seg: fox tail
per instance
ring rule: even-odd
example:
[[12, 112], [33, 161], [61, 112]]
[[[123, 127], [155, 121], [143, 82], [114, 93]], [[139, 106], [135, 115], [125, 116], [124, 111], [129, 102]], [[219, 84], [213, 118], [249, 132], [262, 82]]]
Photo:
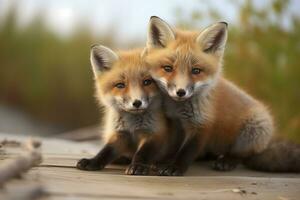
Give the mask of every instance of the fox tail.
[[275, 172], [300, 172], [300, 144], [296, 144], [288, 141], [282, 140], [273, 140], [267, 149], [260, 153], [252, 156], [244, 161], [244, 165], [249, 168], [260, 171]]

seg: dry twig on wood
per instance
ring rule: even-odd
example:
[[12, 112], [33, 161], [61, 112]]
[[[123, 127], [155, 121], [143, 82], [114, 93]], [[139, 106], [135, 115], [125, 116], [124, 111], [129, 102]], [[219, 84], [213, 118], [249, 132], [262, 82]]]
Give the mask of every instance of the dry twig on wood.
[[19, 141], [13, 140], [9, 140], [5, 139], [0, 142], [0, 147], [8, 146], [13, 147], [17, 147], [21, 146], [21, 143]]
[[11, 160], [3, 161], [3, 162], [0, 166], [0, 186], [2, 186], [8, 181], [13, 178], [21, 176], [22, 174], [26, 172], [31, 168], [37, 165], [41, 162], [42, 158], [41, 153], [38, 148], [41, 144], [40, 142], [36, 140], [31, 139], [22, 145], [23, 146], [25, 150], [24, 154], [23, 154], [16, 158]]
[[20, 185], [14, 185], [12, 188], [8, 187], [4, 192], [0, 193], [0, 199], [11, 200], [31, 200], [38, 199], [42, 196], [46, 195], [46, 193], [41, 185], [37, 184], [22, 185], [18, 184]]

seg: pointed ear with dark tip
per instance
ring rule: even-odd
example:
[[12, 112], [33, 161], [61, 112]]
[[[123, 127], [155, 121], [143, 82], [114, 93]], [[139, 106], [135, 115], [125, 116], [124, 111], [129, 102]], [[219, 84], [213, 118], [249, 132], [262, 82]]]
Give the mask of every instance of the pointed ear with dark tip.
[[94, 45], [91, 47], [90, 60], [91, 64], [95, 75], [108, 70], [112, 67], [113, 63], [119, 59], [117, 54], [115, 52], [108, 48], [104, 46], [100, 45]]
[[223, 22], [218, 22], [220, 23], [216, 23], [206, 28], [201, 32], [197, 38], [197, 42], [200, 46], [204, 52], [209, 53], [213, 53], [217, 54], [222, 55], [224, 51], [227, 39], [227, 23]]
[[166, 47], [169, 42], [173, 40], [175, 40], [175, 34], [171, 27], [164, 21], [158, 17], [154, 16], [153, 15], [150, 19], [148, 30], [147, 47], [154, 48], [162, 48]]

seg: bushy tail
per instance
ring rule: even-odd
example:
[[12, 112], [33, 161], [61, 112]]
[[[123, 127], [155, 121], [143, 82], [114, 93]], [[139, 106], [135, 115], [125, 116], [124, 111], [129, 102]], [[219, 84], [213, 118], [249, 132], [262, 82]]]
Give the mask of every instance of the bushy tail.
[[264, 151], [249, 158], [244, 161], [245, 166], [252, 169], [261, 171], [274, 172], [300, 172], [300, 144], [297, 144], [283, 140], [276, 140], [271, 142], [268, 148]]

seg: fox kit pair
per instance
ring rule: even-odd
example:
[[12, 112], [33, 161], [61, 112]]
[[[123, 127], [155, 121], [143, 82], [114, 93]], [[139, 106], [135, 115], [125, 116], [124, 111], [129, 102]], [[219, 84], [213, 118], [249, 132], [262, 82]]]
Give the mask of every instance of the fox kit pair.
[[191, 163], [197, 158], [208, 154], [218, 157], [212, 168], [218, 170], [231, 170], [241, 161], [247, 166], [258, 170], [284, 172], [300, 172], [300, 146], [280, 140], [274, 139], [274, 127], [272, 118], [265, 106], [240, 89], [222, 76], [222, 61], [227, 38], [227, 24], [222, 22], [214, 24], [200, 31], [187, 31], [175, 30], [164, 21], [157, 17], [151, 17], [149, 25], [147, 45], [145, 49], [117, 54], [102, 46], [92, 47], [91, 60], [94, 72], [98, 99], [105, 108], [104, 135], [106, 146], [93, 159], [83, 159], [78, 162], [77, 168], [87, 170], [97, 170], [121, 156], [127, 156], [133, 160], [125, 172], [129, 174], [149, 174], [149, 164], [156, 164], [167, 163], [158, 168], [158, 175], [181, 175], [185, 173]]
[[108, 164], [121, 157], [129, 157], [132, 161], [125, 173], [131, 175], [146, 175], [149, 173], [150, 165], [162, 162], [167, 159], [168, 156], [176, 146], [180, 145], [175, 143], [179, 138], [176, 134], [177, 130], [171, 130], [169, 127], [170, 123], [162, 111], [162, 100], [159, 90], [150, 75], [148, 65], [143, 59], [143, 50], [136, 50], [116, 53], [106, 47], [100, 46], [93, 46], [91, 52], [91, 61], [94, 73], [96, 88], [96, 93], [100, 104], [104, 106], [104, 138], [105, 146], [93, 159], [82, 159], [77, 164], [77, 168], [85, 170], [98, 170], [103, 168]]

